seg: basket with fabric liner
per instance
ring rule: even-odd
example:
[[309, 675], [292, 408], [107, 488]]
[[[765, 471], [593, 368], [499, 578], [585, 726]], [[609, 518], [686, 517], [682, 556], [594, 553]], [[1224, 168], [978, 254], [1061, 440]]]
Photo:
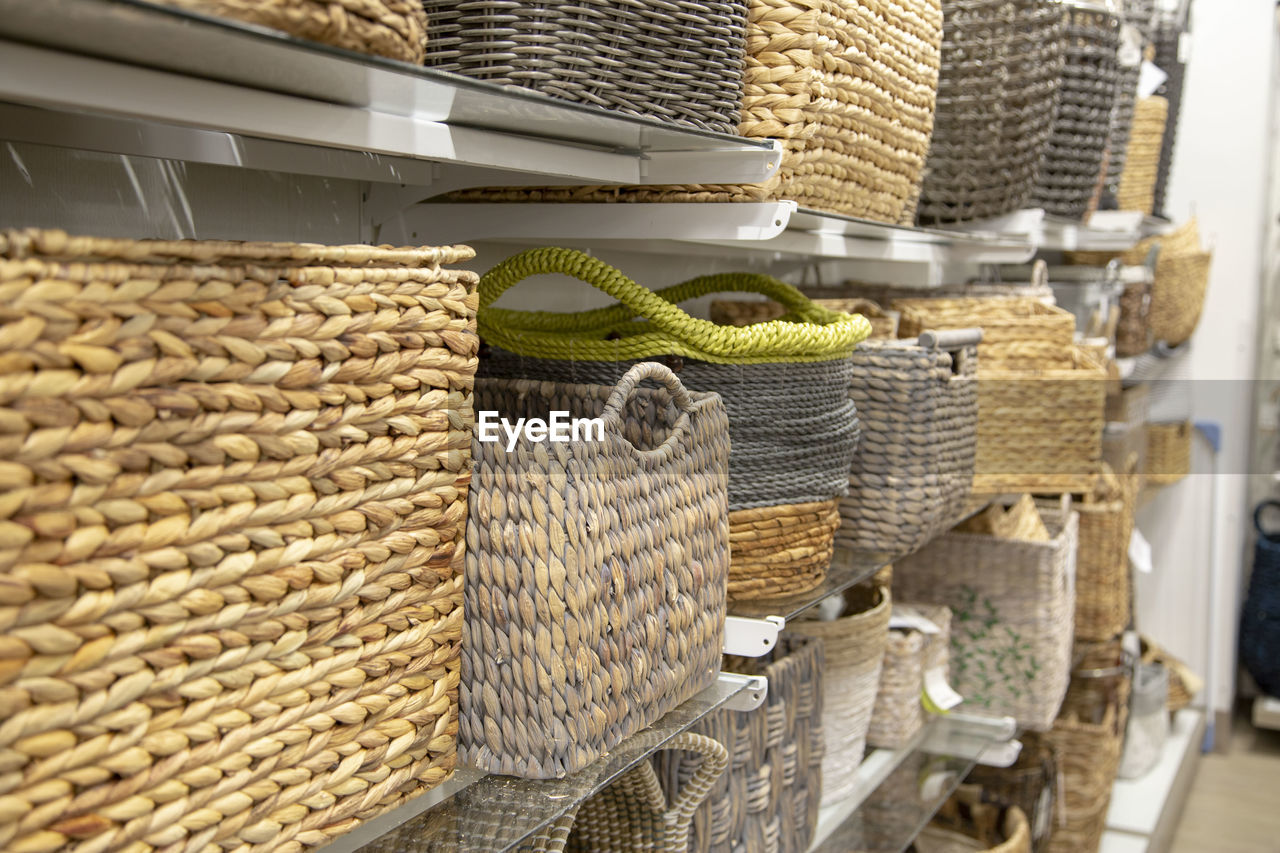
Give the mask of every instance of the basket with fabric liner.
[[1189, 421], [1174, 423], [1147, 423], [1146, 428], [1146, 454], [1144, 458], [1143, 478], [1146, 483], [1155, 486], [1167, 486], [1177, 483], [1189, 475], [1191, 471], [1193, 424]]
[[0, 513], [0, 562], [4, 566], [3, 744], [9, 769], [0, 844], [4, 849], [279, 850], [318, 846], [442, 782], [454, 768], [462, 607], [463, 521], [466, 515], [476, 351], [474, 274], [447, 267], [473, 257], [468, 247], [417, 248], [81, 238], [54, 231], [0, 231], [0, 314], [4, 508]]
[[[612, 384], [633, 362], [658, 359], [672, 366], [687, 388], [720, 393], [729, 414], [731, 442], [729, 489], [732, 560], [729, 588], [730, 598], [762, 598], [804, 592], [822, 581], [833, 550], [833, 534], [840, 521], [835, 501], [845, 492], [858, 432], [856, 412], [849, 395], [853, 349], [870, 331], [864, 317], [822, 309], [791, 287], [767, 276], [740, 274], [706, 276], [657, 291], [648, 290], [616, 270], [578, 251], [536, 248], [508, 259], [481, 277], [479, 322], [481, 334], [492, 347], [480, 366], [482, 375]], [[491, 307], [500, 294], [525, 277], [552, 272], [568, 273], [621, 300], [610, 307], [574, 314], [516, 311]], [[745, 327], [723, 326], [687, 315], [677, 303], [722, 291], [758, 293], [788, 306], [784, 318]]]
[[429, 67], [488, 82], [531, 89], [551, 97], [631, 115], [648, 116], [723, 133], [733, 133], [740, 119], [747, 7], [741, 0], [640, 0], [624, 3], [589, 0], [524, 2], [520, 0], [423, 0], [430, 28], [424, 63]]
[[935, 633], [927, 633], [914, 627], [891, 626], [867, 736], [867, 744], [874, 748], [897, 749], [905, 747], [925, 725], [926, 715], [922, 699], [927, 672], [939, 669], [944, 676], [948, 673], [951, 613], [947, 607], [926, 605], [903, 605], [894, 603], [894, 616], [908, 613], [928, 621], [937, 629]]
[[[513, 421], [560, 410], [573, 417], [602, 418], [604, 438], [549, 443], [522, 436], [510, 450], [504, 443], [476, 440], [468, 545], [459, 737], [460, 759], [487, 772], [531, 778], [560, 778], [575, 772], [707, 686], [720, 670], [729, 559], [727, 512], [728, 420], [718, 395], [689, 393], [666, 367], [652, 362], [633, 366], [614, 387], [500, 379], [476, 380], [477, 406]], [[665, 391], [636, 388], [646, 378], [663, 383]]]

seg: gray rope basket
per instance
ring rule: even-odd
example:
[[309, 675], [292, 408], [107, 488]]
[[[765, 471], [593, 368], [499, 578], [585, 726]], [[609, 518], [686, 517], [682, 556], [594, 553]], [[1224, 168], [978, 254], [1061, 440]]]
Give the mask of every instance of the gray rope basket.
[[[552, 410], [604, 420], [604, 439], [549, 443], [522, 437], [511, 452], [504, 442], [475, 441], [467, 539], [459, 735], [459, 761], [489, 772], [531, 778], [561, 778], [580, 769], [706, 687], [720, 670], [729, 562], [727, 502], [728, 419], [716, 395], [687, 393], [669, 369], [650, 363], [633, 368], [613, 387], [486, 379], [476, 381], [476, 410], [495, 410], [505, 418], [546, 417]], [[645, 377], [664, 382], [667, 391], [635, 388]]]
[[1064, 58], [1066, 19], [1064, 8], [1055, 0], [948, 0], [943, 4], [944, 30], [936, 114], [917, 219], [923, 223], [958, 222], [1002, 215], [1024, 207], [1030, 196], [1055, 117]]
[[424, 0], [429, 21], [426, 66], [498, 84], [528, 88], [556, 98], [629, 114], [652, 117], [731, 134], [738, 124], [741, 103], [747, 5], [733, 0], [575, 0], [571, 2], [524, 2], [520, 0]]

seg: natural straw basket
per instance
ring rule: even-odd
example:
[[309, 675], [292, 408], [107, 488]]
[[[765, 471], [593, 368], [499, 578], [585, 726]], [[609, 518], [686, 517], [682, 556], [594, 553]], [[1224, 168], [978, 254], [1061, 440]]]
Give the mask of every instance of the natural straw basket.
[[1188, 421], [1174, 423], [1148, 423], [1146, 427], [1146, 453], [1143, 461], [1145, 482], [1154, 486], [1167, 486], [1179, 482], [1190, 474], [1191, 469], [1193, 425]]
[[[713, 300], [710, 305], [709, 316], [712, 321], [722, 325], [745, 326], [782, 318], [787, 310], [777, 302], [764, 300], [746, 301]], [[870, 339], [897, 338], [898, 316], [896, 312], [887, 312], [873, 300], [858, 298], [817, 298], [812, 301], [821, 307], [834, 311], [861, 315], [867, 319], [871, 327]]]
[[977, 349], [981, 374], [1016, 359], [1024, 368], [1030, 358], [1036, 366], [1059, 368], [1068, 364], [1076, 326], [1075, 317], [1068, 311], [1030, 299], [1001, 299], [981, 297], [897, 299], [891, 306], [902, 313], [899, 334], [905, 337], [915, 336], [926, 330], [950, 330], [981, 327], [982, 339]]
[[910, 612], [934, 624], [938, 632], [930, 634], [914, 628], [895, 628], [890, 630], [866, 742], [872, 747], [894, 749], [904, 747], [925, 724], [926, 717], [922, 699], [926, 673], [940, 669], [944, 675], [948, 673], [951, 613], [947, 607], [927, 605], [903, 606], [895, 603], [894, 613]]
[[736, 0], [638, 0], [629, 3], [503, 0], [424, 0], [430, 27], [426, 66], [489, 82], [532, 89], [556, 98], [633, 115], [647, 116], [731, 134], [739, 123], [747, 4]]
[[788, 624], [787, 631], [794, 635], [820, 639], [824, 645], [823, 698], [823, 724], [826, 746], [822, 767], [822, 803], [838, 802], [852, 794], [856, 781], [854, 771], [861, 762], [888, 638], [891, 598], [887, 588], [864, 584], [843, 593], [844, 608], [839, 618], [829, 621], [806, 618]]
[[[727, 415], [716, 394], [689, 394], [667, 368], [652, 362], [632, 367], [615, 387], [483, 378], [476, 383], [477, 408], [495, 411], [511, 422], [556, 411], [603, 420], [603, 439], [545, 443], [521, 436], [512, 450], [502, 442], [476, 441], [468, 547], [459, 746], [463, 762], [488, 772], [535, 778], [559, 778], [575, 772], [707, 686], [720, 668], [728, 572], [727, 475], [729, 444]], [[667, 393], [636, 388], [646, 378], [664, 383]]]
[[[1075, 505], [1080, 516], [1075, 609], [1075, 636], [1077, 640], [1107, 641], [1121, 633], [1129, 623], [1132, 587], [1127, 554], [1133, 526], [1138, 477], [1132, 468], [1117, 475], [1105, 468], [1094, 489]], [[1137, 466], [1135, 457], [1130, 464]]]
[[840, 499], [841, 526], [835, 540], [844, 546], [894, 554], [912, 551], [961, 518], [973, 482], [978, 404], [976, 347], [982, 335], [976, 329], [947, 332], [925, 332], [918, 339], [864, 342], [853, 356], [855, 370], [850, 392], [863, 428], [861, 444], [852, 465], [848, 495]]
[[159, 3], [211, 16], [229, 18], [282, 31], [296, 37], [366, 54], [372, 54], [420, 65], [424, 59], [427, 42], [427, 16], [421, 0], [154, 0]]
[[917, 219], [931, 223], [959, 222], [1002, 215], [1027, 206], [1055, 117], [1064, 57], [1066, 18], [1064, 8], [1053, 0], [943, 0], [944, 28], [936, 114]]
[[1169, 674], [1167, 705], [1168, 710], [1174, 713], [1188, 706], [1193, 698], [1204, 688], [1203, 680], [1189, 669], [1185, 663], [1144, 635], [1141, 639], [1141, 662], [1146, 663], [1162, 663]]
[[1023, 745], [1014, 764], [1008, 767], [996, 767], [977, 764], [966, 780], [982, 787], [984, 800], [1021, 809], [1028, 819], [1032, 848], [1039, 853], [1047, 849], [1057, 815], [1055, 810], [1058, 780], [1057, 767], [1053, 751], [1043, 735], [1032, 732], [1023, 732], [1018, 736]]
[[[728, 747], [730, 766], [693, 817], [691, 853], [731, 853], [735, 851], [777, 851], [781, 853], [807, 852], [817, 821], [822, 782], [821, 768], [824, 746], [822, 723], [823, 658], [821, 641], [783, 636], [773, 651], [763, 658], [726, 657], [723, 668], [736, 673], [766, 676], [769, 694], [764, 704], [750, 713], [724, 709], [698, 721], [691, 730], [715, 739]], [[682, 753], [666, 753], [658, 762], [659, 776], [678, 789], [695, 768]]]
[[972, 786], [962, 786], [960, 790], [945, 802], [914, 842], [915, 853], [1031, 853], [1031, 835], [1028, 819], [1023, 810], [1016, 806], [1007, 807], [980, 801], [981, 792], [974, 791]]
[[895, 564], [894, 593], [898, 599], [950, 606], [952, 612], [951, 669], [955, 687], [974, 712], [1013, 716], [1026, 728], [1043, 731], [1051, 725], [1065, 692], [1070, 668], [1074, 591], [1074, 565], [1078, 533], [1078, 515], [1070, 510], [1070, 499], [1064, 495], [1059, 505], [1041, 504], [1041, 516], [1051, 538], [1044, 542], [951, 531]]
[[1160, 151], [1168, 112], [1168, 102], [1159, 96], [1140, 99], [1135, 109], [1127, 156], [1116, 193], [1117, 205], [1120, 210], [1137, 210], [1149, 215], [1153, 210]]
[[0, 552], [5, 592], [0, 741], [8, 768], [0, 812], [0, 849], [293, 850], [319, 845], [441, 782], [454, 769], [463, 554], [476, 352], [474, 275], [444, 267], [473, 257], [467, 247], [419, 248], [77, 238], [56, 231], [0, 231], [0, 338], [5, 359], [0, 391], [4, 426]]

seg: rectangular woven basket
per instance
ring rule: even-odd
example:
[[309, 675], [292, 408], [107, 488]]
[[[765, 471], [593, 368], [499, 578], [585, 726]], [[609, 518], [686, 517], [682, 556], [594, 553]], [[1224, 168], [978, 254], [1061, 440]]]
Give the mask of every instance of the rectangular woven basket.
[[[1134, 522], [1134, 512], [1139, 479], [1132, 468], [1117, 474], [1105, 471], [1095, 492], [1074, 504], [1080, 516], [1074, 633], [1077, 640], [1106, 641], [1118, 636], [1129, 624], [1132, 598], [1132, 585], [1127, 553]], [[1136, 467], [1137, 459], [1133, 457], [1129, 464]]]
[[1067, 365], [1067, 355], [1073, 344], [1076, 326], [1075, 318], [1070, 312], [1035, 299], [966, 296], [945, 298], [910, 298], [893, 300], [890, 307], [901, 312], [899, 334], [904, 337], [915, 336], [926, 330], [952, 330], [978, 327], [982, 328], [982, 340], [978, 347], [980, 374], [999, 368], [1059, 368]]
[[1146, 453], [1143, 463], [1144, 480], [1151, 485], [1166, 486], [1179, 482], [1190, 474], [1191, 469], [1193, 425], [1188, 421], [1174, 423], [1147, 423], [1146, 428]]
[[317, 846], [443, 781], [454, 769], [462, 612], [463, 523], [466, 518], [476, 352], [474, 274], [446, 267], [474, 256], [470, 249], [99, 239], [36, 230], [0, 232], [0, 446], [0, 551], [5, 605], [0, 636], [0, 748], [6, 757], [0, 847], [7, 850], [290, 850]]

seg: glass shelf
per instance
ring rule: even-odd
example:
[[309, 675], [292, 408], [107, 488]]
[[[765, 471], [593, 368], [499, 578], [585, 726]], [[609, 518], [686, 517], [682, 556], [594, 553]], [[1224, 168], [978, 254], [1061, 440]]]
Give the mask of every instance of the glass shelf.
[[849, 549], [837, 546], [825, 577], [820, 585], [809, 591], [793, 596], [730, 602], [729, 615], [746, 618], [766, 618], [772, 616], [782, 617], [790, 621], [828, 596], [841, 592], [870, 578], [893, 561], [894, 556], [882, 553]]

